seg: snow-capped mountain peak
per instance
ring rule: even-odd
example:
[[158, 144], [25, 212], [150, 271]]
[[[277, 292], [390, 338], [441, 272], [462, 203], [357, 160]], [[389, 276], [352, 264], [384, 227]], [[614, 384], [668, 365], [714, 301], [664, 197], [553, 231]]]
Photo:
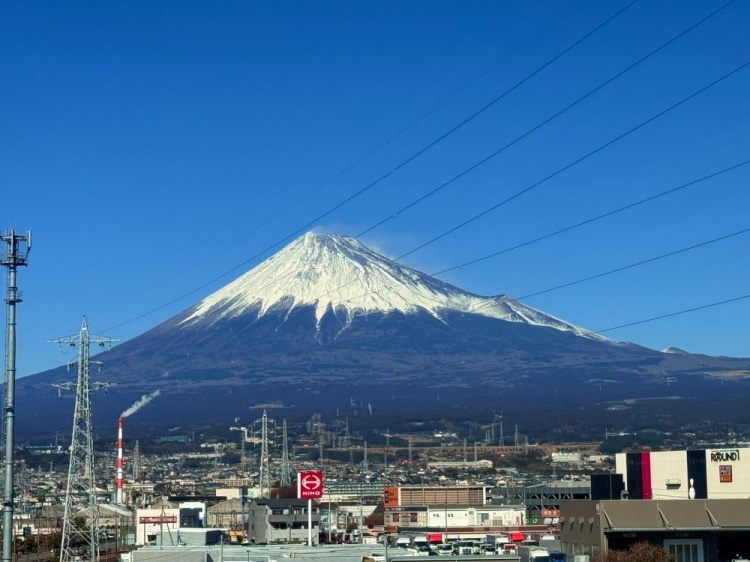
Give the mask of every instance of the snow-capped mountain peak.
[[192, 309], [182, 324], [187, 324], [252, 313], [262, 316], [273, 310], [283, 314], [302, 306], [313, 306], [318, 324], [329, 309], [344, 313], [349, 320], [359, 314], [399, 312], [407, 315], [422, 309], [440, 320], [447, 310], [477, 314], [509, 321], [550, 327], [584, 336], [605, 339], [503, 296], [485, 297], [476, 295], [395, 262], [375, 252], [355, 239], [336, 235], [307, 233], [228, 285], [206, 298]]

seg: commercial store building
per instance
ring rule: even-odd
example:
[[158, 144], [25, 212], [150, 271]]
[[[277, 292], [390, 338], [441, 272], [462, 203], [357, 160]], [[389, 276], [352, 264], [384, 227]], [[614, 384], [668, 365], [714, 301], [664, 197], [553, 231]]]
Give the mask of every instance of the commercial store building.
[[750, 497], [750, 448], [723, 448], [691, 450], [654, 452], [621, 453], [616, 455], [616, 472], [623, 475], [625, 487], [632, 499], [719, 499], [746, 498]]

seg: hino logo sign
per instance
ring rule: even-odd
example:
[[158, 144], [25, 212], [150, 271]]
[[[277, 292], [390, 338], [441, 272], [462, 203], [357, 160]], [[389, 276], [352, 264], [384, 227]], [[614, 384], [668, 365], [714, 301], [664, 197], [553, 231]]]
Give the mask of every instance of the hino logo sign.
[[721, 450], [719, 451], [711, 451], [710, 458], [711, 462], [717, 462], [740, 461], [740, 450]]

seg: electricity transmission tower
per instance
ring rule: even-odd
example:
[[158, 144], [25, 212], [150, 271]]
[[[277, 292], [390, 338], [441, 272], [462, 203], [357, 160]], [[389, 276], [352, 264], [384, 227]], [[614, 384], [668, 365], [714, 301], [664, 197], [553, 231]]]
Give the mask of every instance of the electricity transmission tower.
[[[77, 336], [70, 336], [51, 341], [62, 345], [79, 346], [78, 360], [71, 361], [78, 363], [78, 370], [72, 439], [63, 521], [60, 562], [70, 562], [74, 560], [99, 561], [98, 522], [98, 509], [96, 496], [94, 472], [93, 435], [91, 420], [90, 391], [109, 387], [112, 383], [90, 383], [90, 346], [92, 342], [102, 346], [110, 344], [116, 340], [89, 335], [85, 317], [80, 332]], [[73, 383], [64, 383], [54, 386], [60, 389], [70, 389], [74, 387]], [[85, 545], [86, 551], [83, 555], [79, 554], [79, 545]]]
[[31, 232], [24, 235], [17, 235], [13, 229], [9, 229], [0, 239], [8, 246], [5, 255], [0, 256], [0, 265], [8, 268], [6, 300], [7, 307], [6, 350], [6, 378], [4, 408], [4, 430], [5, 446], [3, 459], [4, 463], [4, 476], [2, 516], [3, 532], [2, 561], [8, 562], [12, 561], [14, 540], [13, 532], [14, 524], [13, 518], [14, 512], [14, 481], [13, 462], [15, 409], [16, 345], [16, 321], [15, 312], [16, 304], [22, 301], [16, 285], [17, 266], [26, 266], [28, 262], [28, 254], [31, 248]]
[[275, 421], [268, 418], [266, 411], [264, 409], [262, 418], [255, 423], [261, 423], [261, 444], [260, 467], [260, 497], [267, 498], [270, 496], [270, 464], [269, 441], [269, 423], [273, 425]]

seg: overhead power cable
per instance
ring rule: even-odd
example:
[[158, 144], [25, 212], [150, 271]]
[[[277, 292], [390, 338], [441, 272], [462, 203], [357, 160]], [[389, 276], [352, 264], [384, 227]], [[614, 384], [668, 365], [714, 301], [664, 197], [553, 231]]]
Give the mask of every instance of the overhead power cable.
[[[563, 284], [515, 298], [508, 296], [508, 300], [516, 302], [524, 300], [536, 296], [583, 283], [651, 263], [700, 248], [736, 237], [750, 232], [750, 227], [742, 230], [676, 250], [623, 266]], [[494, 307], [497, 303], [494, 301], [488, 301], [474, 308], [469, 312], [477, 312]], [[380, 291], [369, 291], [369, 292], [349, 299], [345, 302], [353, 302], [379, 292]], [[390, 289], [403, 285], [402, 281], [397, 283], [393, 283], [386, 287]], [[433, 299], [426, 294], [422, 298], [426, 298], [438, 304], [443, 302], [437, 299]], [[436, 274], [430, 274], [431, 277]]]
[[338, 203], [291, 233], [235, 266], [195, 288], [165, 303], [111, 327], [108, 331], [116, 329], [143, 318], [170, 306], [200, 291], [261, 257], [310, 227], [366, 192], [410, 163], [488, 110], [505, 97], [555, 62], [623, 13], [640, 0], [632, 0], [614, 14], [606, 19], [528, 75], [481, 108], [403, 161], [388, 172], [382, 175], [353, 194]]
[[627, 5], [611, 16], [525, 77], [481, 108], [397, 165], [390, 171], [384, 174], [308, 222], [296, 230], [229, 271], [230, 273], [279, 246], [314, 225], [321, 220], [352, 201], [397, 172], [485, 112], [508, 95], [520, 87], [577, 46], [639, 1], [640, 0], [632, 0]]
[[[284, 215], [290, 210], [306, 199], [311, 195], [319, 192], [384, 148], [392, 144], [401, 136], [426, 119], [441, 107], [448, 103], [501, 65], [501, 63], [497, 63], [477, 75], [438, 102], [425, 112], [392, 134], [374, 148], [361, 155], [332, 176], [318, 184], [284, 207], [251, 228], [248, 232], [255, 232], [272, 222], [277, 218]], [[526, 38], [525, 42], [503, 56], [506, 60], [545, 33], [547, 29], [541, 28], [532, 35]], [[573, 9], [568, 9], [551, 23], [547, 27], [557, 23], [570, 13]], [[227, 243], [231, 246], [243, 239], [246, 235], [242, 235]], [[183, 273], [203, 262], [197, 262], [181, 270]], [[288, 187], [281, 191], [287, 191]], [[175, 273], [175, 277], [180, 275]]]
[[[473, 265], [494, 257], [510, 252], [573, 230], [672, 194], [687, 188], [750, 164], [750, 159], [711, 173], [704, 176], [629, 204], [552, 232], [470, 261], [438, 271], [429, 273], [431, 277]], [[614, 270], [596, 275], [588, 278], [514, 299], [518, 301], [544, 293], [606, 275], [671, 256], [745, 233], [747, 229], [738, 232], [692, 246]], [[258, 290], [260, 292], [286, 278], [296, 274], [299, 271], [295, 269], [280, 278], [276, 278]], [[327, 296], [351, 283], [364, 278], [366, 273], [351, 281], [317, 297], [319, 299]], [[353, 302], [378, 292], [370, 291], [359, 296], [350, 298], [346, 302]], [[487, 305], [475, 308], [474, 312], [490, 306], [490, 302]], [[394, 283], [387, 288], [394, 288], [400, 284]]]
[[[644, 260], [554, 287], [517, 298], [507, 298], [512, 302], [517, 302], [525, 299], [596, 279], [660, 260], [732, 238], [750, 232], [750, 228], [733, 233]], [[620, 325], [589, 333], [599, 334], [623, 328], [646, 323], [697, 311], [750, 298], [750, 294], [738, 297], [704, 305]], [[473, 313], [496, 306], [496, 301], [489, 301], [485, 304], [477, 307], [469, 311]], [[347, 303], [378, 292], [372, 291], [366, 294], [349, 299]], [[433, 299], [427, 295], [423, 295], [423, 298], [427, 298], [439, 304], [443, 303], [437, 299]], [[390, 286], [391, 289], [401, 283], [397, 283]], [[512, 316], [512, 312], [506, 316]]]
[[[486, 260], [535, 243], [573, 230], [658, 199], [675, 193], [681, 190], [698, 184], [749, 164], [750, 160], [736, 164], [683, 184], [616, 209], [541, 236], [470, 261], [428, 274], [433, 277], [448, 272], [467, 267]], [[282, 276], [274, 279], [257, 291], [262, 292], [271, 286], [277, 284], [284, 279], [299, 273], [297, 268]], [[374, 293], [373, 291], [348, 300], [349, 302], [363, 298]], [[347, 285], [343, 285], [317, 298], [322, 298], [329, 295], [333, 292]], [[354, 280], [362, 279], [365, 275], [361, 275]], [[520, 300], [534, 295], [527, 296], [515, 300]], [[398, 286], [394, 284], [390, 287]]]
[[573, 108], [597, 92], [670, 45], [736, 1], [730, 0], [700, 20], [684, 30], [599, 85], [554, 114], [525, 132], [511, 141], [445, 182], [363, 231], [355, 237], [358, 238], [395, 219], [405, 212], [416, 206], [441, 191], [446, 187], [498, 156], [509, 148]]
[[629, 204], [563, 228], [492, 253], [430, 274], [435, 276], [476, 264], [501, 255], [533, 244], [612, 216], [677, 192], [744, 166], [750, 164], [750, 159], [712, 173], [697, 179]]
[[542, 179], [510, 196], [505, 199], [457, 225], [398, 257], [396, 261], [408, 256], [461, 229], [525, 194], [553, 178], [584, 161], [661, 117], [684, 104], [737, 73], [750, 66], [750, 61], [748, 61], [674, 104], [643, 122], [584, 155]]
[[600, 330], [594, 333], [599, 334], [624, 328], [651, 322], [663, 319], [694, 312], [739, 301], [750, 298], [750, 293], [740, 296], [721, 301], [715, 302], [662, 315], [628, 323]]
[[703, 247], [718, 242], [723, 241], [750, 232], [749, 228], [726, 235], [683, 248], [660, 255], [601, 273], [590, 276], [550, 288], [525, 295], [513, 300], [524, 300], [536, 296], [583, 283], [634, 268], [643, 265], [651, 263], [670, 257]]
[[[450, 229], [392, 260], [397, 264], [404, 258], [462, 228], [508, 203], [587, 159], [652, 122], [663, 116], [737, 73], [750, 65], [750, 60], [679, 101], [621, 134], [542, 179], [519, 191], [500, 202], [488, 208], [471, 218], [455, 226]], [[319, 297], [319, 299], [363, 278], [364, 274], [359, 276]]]

